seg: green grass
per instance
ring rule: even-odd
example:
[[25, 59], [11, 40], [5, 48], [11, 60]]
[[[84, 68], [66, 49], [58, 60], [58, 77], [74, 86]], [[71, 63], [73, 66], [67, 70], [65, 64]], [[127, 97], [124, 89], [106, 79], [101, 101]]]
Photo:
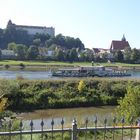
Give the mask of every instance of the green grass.
[[[36, 65], [40, 66], [41, 65], [45, 66], [49, 65], [52, 66], [50, 65], [55, 66], [55, 65], [70, 66], [91, 66], [91, 62], [76, 62], [72, 63], [66, 62], [50, 61], [23, 61], [7, 60], [1, 60], [0, 63], [0, 65], [4, 65], [8, 64], [9, 65], [20, 65], [18, 64], [22, 63], [26, 65], [30, 65], [32, 66]], [[113, 66], [132, 67], [138, 67], [136, 66], [140, 67], [140, 64], [134, 64], [118, 63], [94, 63], [94, 65], [98, 65], [109, 66], [113, 67]]]

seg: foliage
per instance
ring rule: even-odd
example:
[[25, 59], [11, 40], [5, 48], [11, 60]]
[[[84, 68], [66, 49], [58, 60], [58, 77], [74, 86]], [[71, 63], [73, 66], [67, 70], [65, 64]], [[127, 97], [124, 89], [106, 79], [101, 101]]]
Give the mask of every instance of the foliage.
[[36, 59], [38, 57], [39, 53], [38, 47], [37, 47], [33, 45], [31, 46], [30, 46], [27, 52], [27, 58], [31, 59], [32, 60]]
[[[74, 107], [88, 106], [107, 105], [116, 105], [118, 99], [119, 101], [120, 97], [124, 97], [126, 93], [127, 81], [121, 81], [105, 79], [95, 79], [90, 78], [92, 79], [85, 79], [77, 80], [79, 79], [55, 80], [27, 80], [23, 79], [11, 80], [0, 80], [0, 87], [1, 95], [3, 95], [2, 93], [4, 93], [3, 97], [7, 98], [7, 102], [8, 104], [7, 109], [14, 110], [21, 110], [47, 108], [53, 108]], [[140, 83], [138, 82], [131, 82], [131, 85], [137, 85]], [[122, 86], [120, 88], [120, 85], [124, 85]]]
[[132, 50], [131, 57], [131, 59], [133, 63], [136, 63], [140, 61], [140, 51], [135, 48]]
[[2, 98], [1, 96], [0, 101], [0, 112], [4, 111], [5, 107], [6, 109], [7, 102], [7, 98]]
[[135, 118], [140, 116], [140, 107], [139, 109], [140, 103], [140, 88], [139, 86], [135, 86], [129, 85], [127, 89], [127, 93], [124, 98], [123, 97], [120, 101], [119, 99], [119, 105], [117, 109], [117, 111], [120, 116], [124, 116], [127, 118], [124, 118], [128, 121], [130, 121], [130, 120], [132, 116], [135, 117]]
[[86, 87], [86, 86], [83, 80], [80, 80], [78, 86], [78, 90], [80, 93], [84, 91]]
[[1, 54], [2, 56], [1, 48], [0, 50], [0, 60], [1, 58]]
[[65, 56], [63, 55], [65, 55], [63, 51], [64, 50], [58, 49], [55, 56], [58, 61], [64, 61]]
[[115, 58], [116, 56], [116, 61], [121, 62], [125, 61], [124, 60], [124, 56], [122, 51], [118, 51], [114, 54], [116, 55]]

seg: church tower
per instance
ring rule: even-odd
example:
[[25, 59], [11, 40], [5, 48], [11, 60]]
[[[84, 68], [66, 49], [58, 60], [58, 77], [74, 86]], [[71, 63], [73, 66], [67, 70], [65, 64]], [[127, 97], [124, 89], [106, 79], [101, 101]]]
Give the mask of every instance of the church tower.
[[124, 34], [123, 33], [122, 41], [125, 41], [126, 43], [126, 39]]
[[10, 19], [7, 24], [7, 28], [13, 27], [14, 25]]

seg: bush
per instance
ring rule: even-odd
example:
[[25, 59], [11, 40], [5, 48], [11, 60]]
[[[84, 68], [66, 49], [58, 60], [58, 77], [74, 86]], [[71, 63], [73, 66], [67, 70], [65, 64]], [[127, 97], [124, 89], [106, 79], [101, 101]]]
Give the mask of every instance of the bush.
[[17, 79], [15, 80], [0, 80], [0, 95], [4, 94], [4, 95], [8, 100], [8, 109], [17, 110], [33, 109], [46, 108], [52, 108], [73, 107], [89, 106], [106, 105], [117, 105], [117, 100], [125, 96], [126, 92], [126, 88], [128, 83], [132, 85], [132, 86], [136, 85], [140, 82], [135, 83], [132, 81], [125, 81], [102, 79], [82, 79], [82, 82], [77, 79], [65, 80], [29, 80], [23, 79], [21, 80]]

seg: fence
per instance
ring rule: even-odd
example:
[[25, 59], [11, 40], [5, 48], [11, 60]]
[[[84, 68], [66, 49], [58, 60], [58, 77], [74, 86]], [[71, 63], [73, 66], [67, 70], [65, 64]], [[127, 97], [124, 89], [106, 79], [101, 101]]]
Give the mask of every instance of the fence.
[[[88, 119], [85, 120], [85, 124], [84, 127], [82, 127], [78, 128], [76, 119], [73, 120], [71, 128], [65, 128], [64, 125], [64, 121], [62, 118], [61, 124], [61, 128], [56, 129], [56, 127], [54, 130], [54, 121], [52, 118], [51, 124], [51, 128], [49, 129], [44, 129], [44, 121], [42, 120], [40, 124], [41, 129], [37, 130], [34, 129], [34, 123], [31, 119], [29, 126], [30, 126], [30, 129], [28, 130], [24, 130], [23, 127], [23, 121], [20, 121], [19, 123], [18, 130], [12, 130], [12, 121], [9, 121], [6, 130], [9, 130], [7, 131], [3, 131], [5, 130], [1, 128], [0, 136], [0, 140], [2, 139], [5, 140], [12, 140], [12, 138], [13, 136], [18, 136], [17, 140], [24, 140], [24, 136], [27, 135], [29, 140], [39, 140], [37, 139], [39, 138], [33, 138], [34, 133], [35, 134], [40, 135], [40, 137], [39, 139], [43, 140], [57, 140], [57, 135], [55, 138], [55, 134], [58, 133], [60, 137], [59, 140], [83, 140], [91, 140], [89, 139], [96, 140], [140, 140], [140, 126], [133, 122], [133, 120], [131, 120], [129, 125], [127, 125], [125, 124], [125, 120], [123, 117], [120, 122], [117, 122], [115, 117], [112, 121], [112, 126], [108, 126], [107, 123], [107, 119], [105, 118], [102, 125], [98, 126], [98, 123], [97, 116], [94, 121], [92, 122], [94, 122], [93, 126], [89, 127], [88, 125], [89, 121]], [[64, 133], [69, 133], [69, 137], [64, 137]], [[92, 135], [92, 137], [89, 137], [90, 132]], [[13, 140], [17, 139], [14, 137]], [[49, 137], [45, 137], [48, 135], [49, 135]], [[125, 135], [126, 133], [127, 131], [127, 135]], [[79, 136], [82, 135], [82, 137]]]

